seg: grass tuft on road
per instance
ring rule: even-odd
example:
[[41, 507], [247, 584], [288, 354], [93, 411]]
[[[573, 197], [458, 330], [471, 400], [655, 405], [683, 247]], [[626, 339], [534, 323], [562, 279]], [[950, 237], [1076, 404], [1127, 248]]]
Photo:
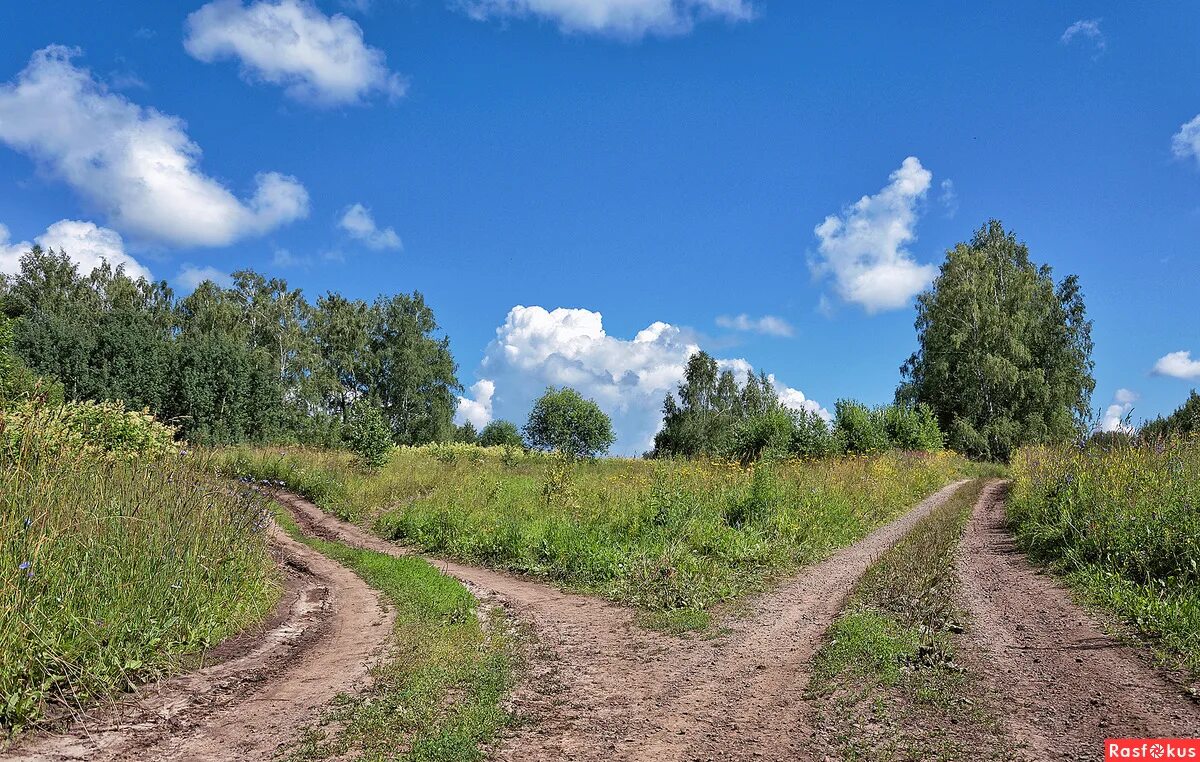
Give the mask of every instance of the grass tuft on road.
[[305, 535], [288, 512], [276, 507], [276, 519], [291, 536], [355, 571], [370, 585], [381, 591], [397, 612], [389, 658], [373, 672], [373, 687], [356, 696], [338, 696], [319, 723], [304, 729], [299, 740], [286, 751], [286, 758], [295, 762], [329, 759], [392, 759], [428, 762], [460, 762], [483, 759], [487, 745], [512, 718], [500, 705], [511, 684], [514, 666], [514, 637], [502, 612], [494, 609], [480, 617], [478, 602], [464, 586], [417, 557], [397, 557]]
[[959, 489], [952, 497], [925, 517], [902, 539], [868, 568], [826, 635], [826, 641], [814, 660], [814, 674], [809, 690], [815, 700], [817, 743], [825, 754], [842, 759], [925, 760], [1007, 759], [1012, 750], [1005, 742], [988, 697], [957, 660], [957, 633], [963, 630], [963, 615], [953, 603], [957, 584], [954, 569], [954, 554], [985, 481], [979, 479]]

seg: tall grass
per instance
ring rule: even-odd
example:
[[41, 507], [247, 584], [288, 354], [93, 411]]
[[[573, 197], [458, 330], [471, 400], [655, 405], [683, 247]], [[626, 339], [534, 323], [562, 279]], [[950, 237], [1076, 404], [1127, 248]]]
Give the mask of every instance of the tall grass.
[[1163, 656], [1200, 674], [1200, 436], [1159, 442], [1115, 441], [1106, 446], [1021, 449], [1013, 460], [1013, 486], [1008, 511], [1018, 538], [1032, 554], [1055, 565], [1092, 602], [1109, 609], [1157, 644]]
[[44, 441], [36, 424], [26, 423], [18, 446], [0, 448], [0, 732], [13, 733], [37, 718], [59, 714], [177, 666], [182, 655], [193, 653], [262, 618], [278, 598], [278, 584], [262, 532], [265, 518], [261, 504], [249, 495], [236, 495], [178, 457], [142, 462], [72, 451], [54, 437]]
[[761, 586], [766, 578], [820, 558], [865, 536], [960, 474], [968, 464], [955, 454], [893, 453], [868, 457], [786, 462], [749, 468], [722, 462], [607, 460], [579, 463], [502, 448], [440, 446], [398, 449], [380, 472], [360, 472], [347, 455], [309, 450], [233, 450], [220, 455], [225, 469], [234, 475], [277, 480], [305, 493], [326, 510], [371, 526], [377, 534], [439, 554], [536, 575], [656, 610], [702, 610]]

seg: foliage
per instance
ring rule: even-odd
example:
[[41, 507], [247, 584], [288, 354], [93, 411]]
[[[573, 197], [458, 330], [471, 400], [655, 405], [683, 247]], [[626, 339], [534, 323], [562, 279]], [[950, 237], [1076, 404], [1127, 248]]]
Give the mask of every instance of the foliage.
[[282, 480], [302, 492], [315, 485], [326, 493], [307, 493], [324, 509], [372, 526], [377, 533], [435, 553], [540, 576], [641, 606], [649, 611], [688, 610], [670, 621], [705, 621], [697, 612], [760, 587], [766, 579], [822, 557], [857, 540], [958, 475], [968, 462], [950, 453], [890, 453], [872, 457], [778, 462], [746, 469], [725, 461], [657, 461], [610, 459], [572, 463], [561, 457], [532, 452], [507, 463], [504, 448], [454, 447], [452, 459], [441, 456], [448, 446], [399, 448], [385, 468], [371, 475], [356, 470], [348, 454], [308, 450], [241, 450], [221, 454], [227, 468], [242, 475]]
[[1049, 266], [1033, 264], [1027, 248], [994, 219], [978, 230], [970, 243], [961, 243], [949, 251], [932, 288], [918, 297], [916, 326], [920, 348], [901, 366], [905, 381], [897, 391], [897, 401], [926, 403], [936, 412], [941, 430], [948, 433], [948, 446], [979, 458], [1004, 461], [1022, 444], [1071, 441], [1082, 429], [1094, 390], [1091, 329], [1077, 276], [1070, 275], [1055, 284]]
[[858, 454], [881, 452], [890, 449], [934, 452], [943, 449], [943, 437], [932, 410], [925, 404], [911, 405], [900, 403], [874, 408], [870, 408], [851, 400], [840, 400], [836, 403], [832, 446], [835, 452]]
[[127, 411], [121, 403], [72, 402], [61, 405], [50, 405], [38, 400], [27, 400], [0, 414], [0, 448], [13, 456], [22, 450], [26, 439], [33, 438], [37, 443], [36, 453], [55, 453], [54, 458], [76, 453], [114, 460], [156, 460], [176, 453], [178, 448], [174, 440], [175, 430], [158, 422], [147, 411]]
[[1200, 395], [1193, 389], [1187, 400], [1177, 409], [1169, 415], [1165, 417], [1160, 416], [1141, 427], [1139, 434], [1143, 439], [1149, 439], [1200, 433]]
[[12, 349], [30, 370], [61, 381], [67, 400], [120, 400], [178, 426], [186, 439], [207, 444], [285, 440], [336, 445], [352, 402], [367, 396], [378, 402], [395, 442], [417, 443], [450, 439], [458, 381], [447, 338], [439, 336], [433, 313], [419, 293], [379, 297], [372, 305], [329, 293], [311, 304], [286, 282], [246, 270], [235, 272], [227, 289], [206, 280], [188, 297], [177, 300], [166, 284], [135, 280], [107, 264], [84, 276], [64, 253], [34, 248], [21, 259], [21, 272], [0, 284], [3, 309], [12, 322]]
[[846, 453], [859, 454], [877, 453], [889, 449], [890, 444], [882, 409], [870, 409], [860, 403], [850, 400], [839, 400], [835, 405], [834, 435], [838, 450]]
[[557, 389], [551, 387], [535, 402], [524, 430], [525, 437], [531, 447], [546, 451], [557, 451], [571, 457], [596, 457], [607, 452], [614, 440], [611, 421], [595, 402], [584, 398], [576, 391], [568, 387]]
[[484, 447], [504, 446], [523, 447], [524, 441], [517, 426], [509, 421], [497, 419], [490, 422], [486, 425], [480, 434], [478, 443]]
[[384, 465], [393, 446], [391, 432], [378, 405], [368, 400], [360, 400], [352, 405], [348, 412], [348, 420], [343, 435], [347, 447], [361, 458], [367, 466], [374, 468]]
[[513, 659], [502, 612], [497, 610], [490, 621], [480, 618], [477, 601], [463, 585], [420, 558], [388, 555], [304, 535], [288, 513], [277, 509], [276, 518], [293, 537], [354, 570], [370, 585], [380, 590], [395, 608], [396, 616], [390, 658], [375, 670], [371, 688], [336, 702], [317, 725], [304, 729], [286, 756], [292, 760], [376, 758], [457, 761], [483, 759], [483, 748], [511, 719], [501, 704], [512, 681]]
[[453, 438], [455, 442], [466, 444], [479, 444], [480, 435], [472, 422], [467, 421], [460, 426], [456, 426]]
[[[0, 596], [0, 726], [12, 733], [43, 716], [67, 712], [92, 698], [123, 690], [140, 681], [188, 664], [186, 657], [263, 618], [278, 596], [278, 584], [263, 532], [265, 518], [262, 505], [249, 495], [216, 484], [179, 456], [150, 462], [139, 459], [99, 459], [64, 448], [55, 429], [60, 421], [39, 419], [39, 425], [24, 431], [19, 449], [0, 448]], [[115, 439], [125, 443], [138, 440], [121, 429]]]
[[1200, 673], [1200, 452], [1200, 437], [1192, 436], [1163, 441], [1118, 443], [1112, 447], [1088, 446], [1031, 447], [1020, 450], [1012, 462], [1013, 485], [1007, 512], [1020, 542], [1035, 556], [1052, 562], [1089, 600], [1116, 613], [1157, 644], [1165, 656]]

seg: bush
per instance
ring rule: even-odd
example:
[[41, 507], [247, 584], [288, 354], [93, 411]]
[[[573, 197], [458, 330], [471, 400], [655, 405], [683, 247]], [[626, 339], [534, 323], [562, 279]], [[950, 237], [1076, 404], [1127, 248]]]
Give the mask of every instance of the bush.
[[584, 398], [576, 390], [566, 387], [557, 390], [550, 387], [534, 405], [525, 428], [525, 435], [532, 447], [548, 451], [558, 451], [570, 457], [596, 457], [607, 452], [614, 440], [611, 421], [595, 402]]
[[347, 425], [343, 436], [348, 448], [362, 459], [367, 466], [377, 468], [385, 464], [393, 445], [391, 432], [378, 405], [364, 399], [355, 403], [349, 411]]
[[932, 408], [922, 402], [914, 406], [899, 404], [887, 406], [883, 412], [884, 427], [892, 447], [906, 450], [937, 451], [944, 447], [944, 440]]
[[840, 450], [847, 453], [862, 454], [881, 452], [889, 449], [890, 444], [882, 411], [869, 409], [860, 403], [850, 400], [839, 400], [836, 404], [836, 412], [834, 424], [835, 436]]
[[33, 451], [39, 453], [55, 453], [57, 457], [67, 453], [80, 453], [112, 460], [130, 461], [158, 459], [178, 451], [174, 438], [176, 430], [157, 421], [147, 411], [127, 411], [121, 402], [72, 402], [61, 405], [50, 405], [37, 400], [28, 399], [0, 415], [0, 448], [12, 455], [22, 450], [26, 439], [36, 435], [39, 444]]
[[506, 420], [494, 420], [487, 424], [482, 431], [479, 438], [479, 444], [485, 447], [500, 446], [523, 447], [524, 441], [516, 425]]

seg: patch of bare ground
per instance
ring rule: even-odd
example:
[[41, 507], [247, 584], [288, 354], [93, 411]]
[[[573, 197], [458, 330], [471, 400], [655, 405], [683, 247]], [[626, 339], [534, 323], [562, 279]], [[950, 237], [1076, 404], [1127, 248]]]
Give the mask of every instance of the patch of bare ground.
[[1124, 645], [1105, 633], [1102, 623], [1072, 601], [1070, 593], [1049, 576], [1030, 565], [1008, 531], [1004, 506], [1007, 484], [999, 483], [988, 486], [976, 506], [960, 551], [957, 567], [965, 605], [974, 623], [967, 637], [976, 655], [972, 668], [978, 670], [991, 690], [1002, 696], [1007, 733], [1026, 748], [1030, 759], [1103, 759], [1103, 740], [1114, 737], [1200, 737], [1200, 705], [1149, 663], [1141, 650]]
[[[805, 696], [811, 660], [823, 634], [864, 568], [962, 485], [961, 481], [936, 493], [901, 518], [747, 602], [745, 617], [727, 620], [718, 637], [681, 639], [639, 628], [636, 610], [595, 598], [565, 592], [539, 582], [495, 571], [447, 561], [434, 561], [445, 572], [463, 581], [478, 594], [496, 596], [537, 638], [534, 657], [512, 700], [512, 708], [524, 721], [493, 750], [496, 757], [507, 760], [787, 760], [811, 758], [811, 732]], [[356, 546], [397, 555], [408, 551], [327, 514], [299, 496], [280, 494], [279, 498], [308, 532]]]
[[0, 756], [0, 760], [204, 760], [209, 761], [267, 759], [305, 723], [314, 720], [333, 696], [362, 689], [369, 681], [369, 669], [380, 655], [391, 630], [392, 614], [383, 607], [379, 595], [352, 572], [290, 538], [273, 525], [272, 541], [285, 576], [285, 594], [275, 613], [262, 628], [230, 639], [210, 652], [208, 667], [140, 687], [136, 692], [78, 719], [62, 732], [31, 733]]

